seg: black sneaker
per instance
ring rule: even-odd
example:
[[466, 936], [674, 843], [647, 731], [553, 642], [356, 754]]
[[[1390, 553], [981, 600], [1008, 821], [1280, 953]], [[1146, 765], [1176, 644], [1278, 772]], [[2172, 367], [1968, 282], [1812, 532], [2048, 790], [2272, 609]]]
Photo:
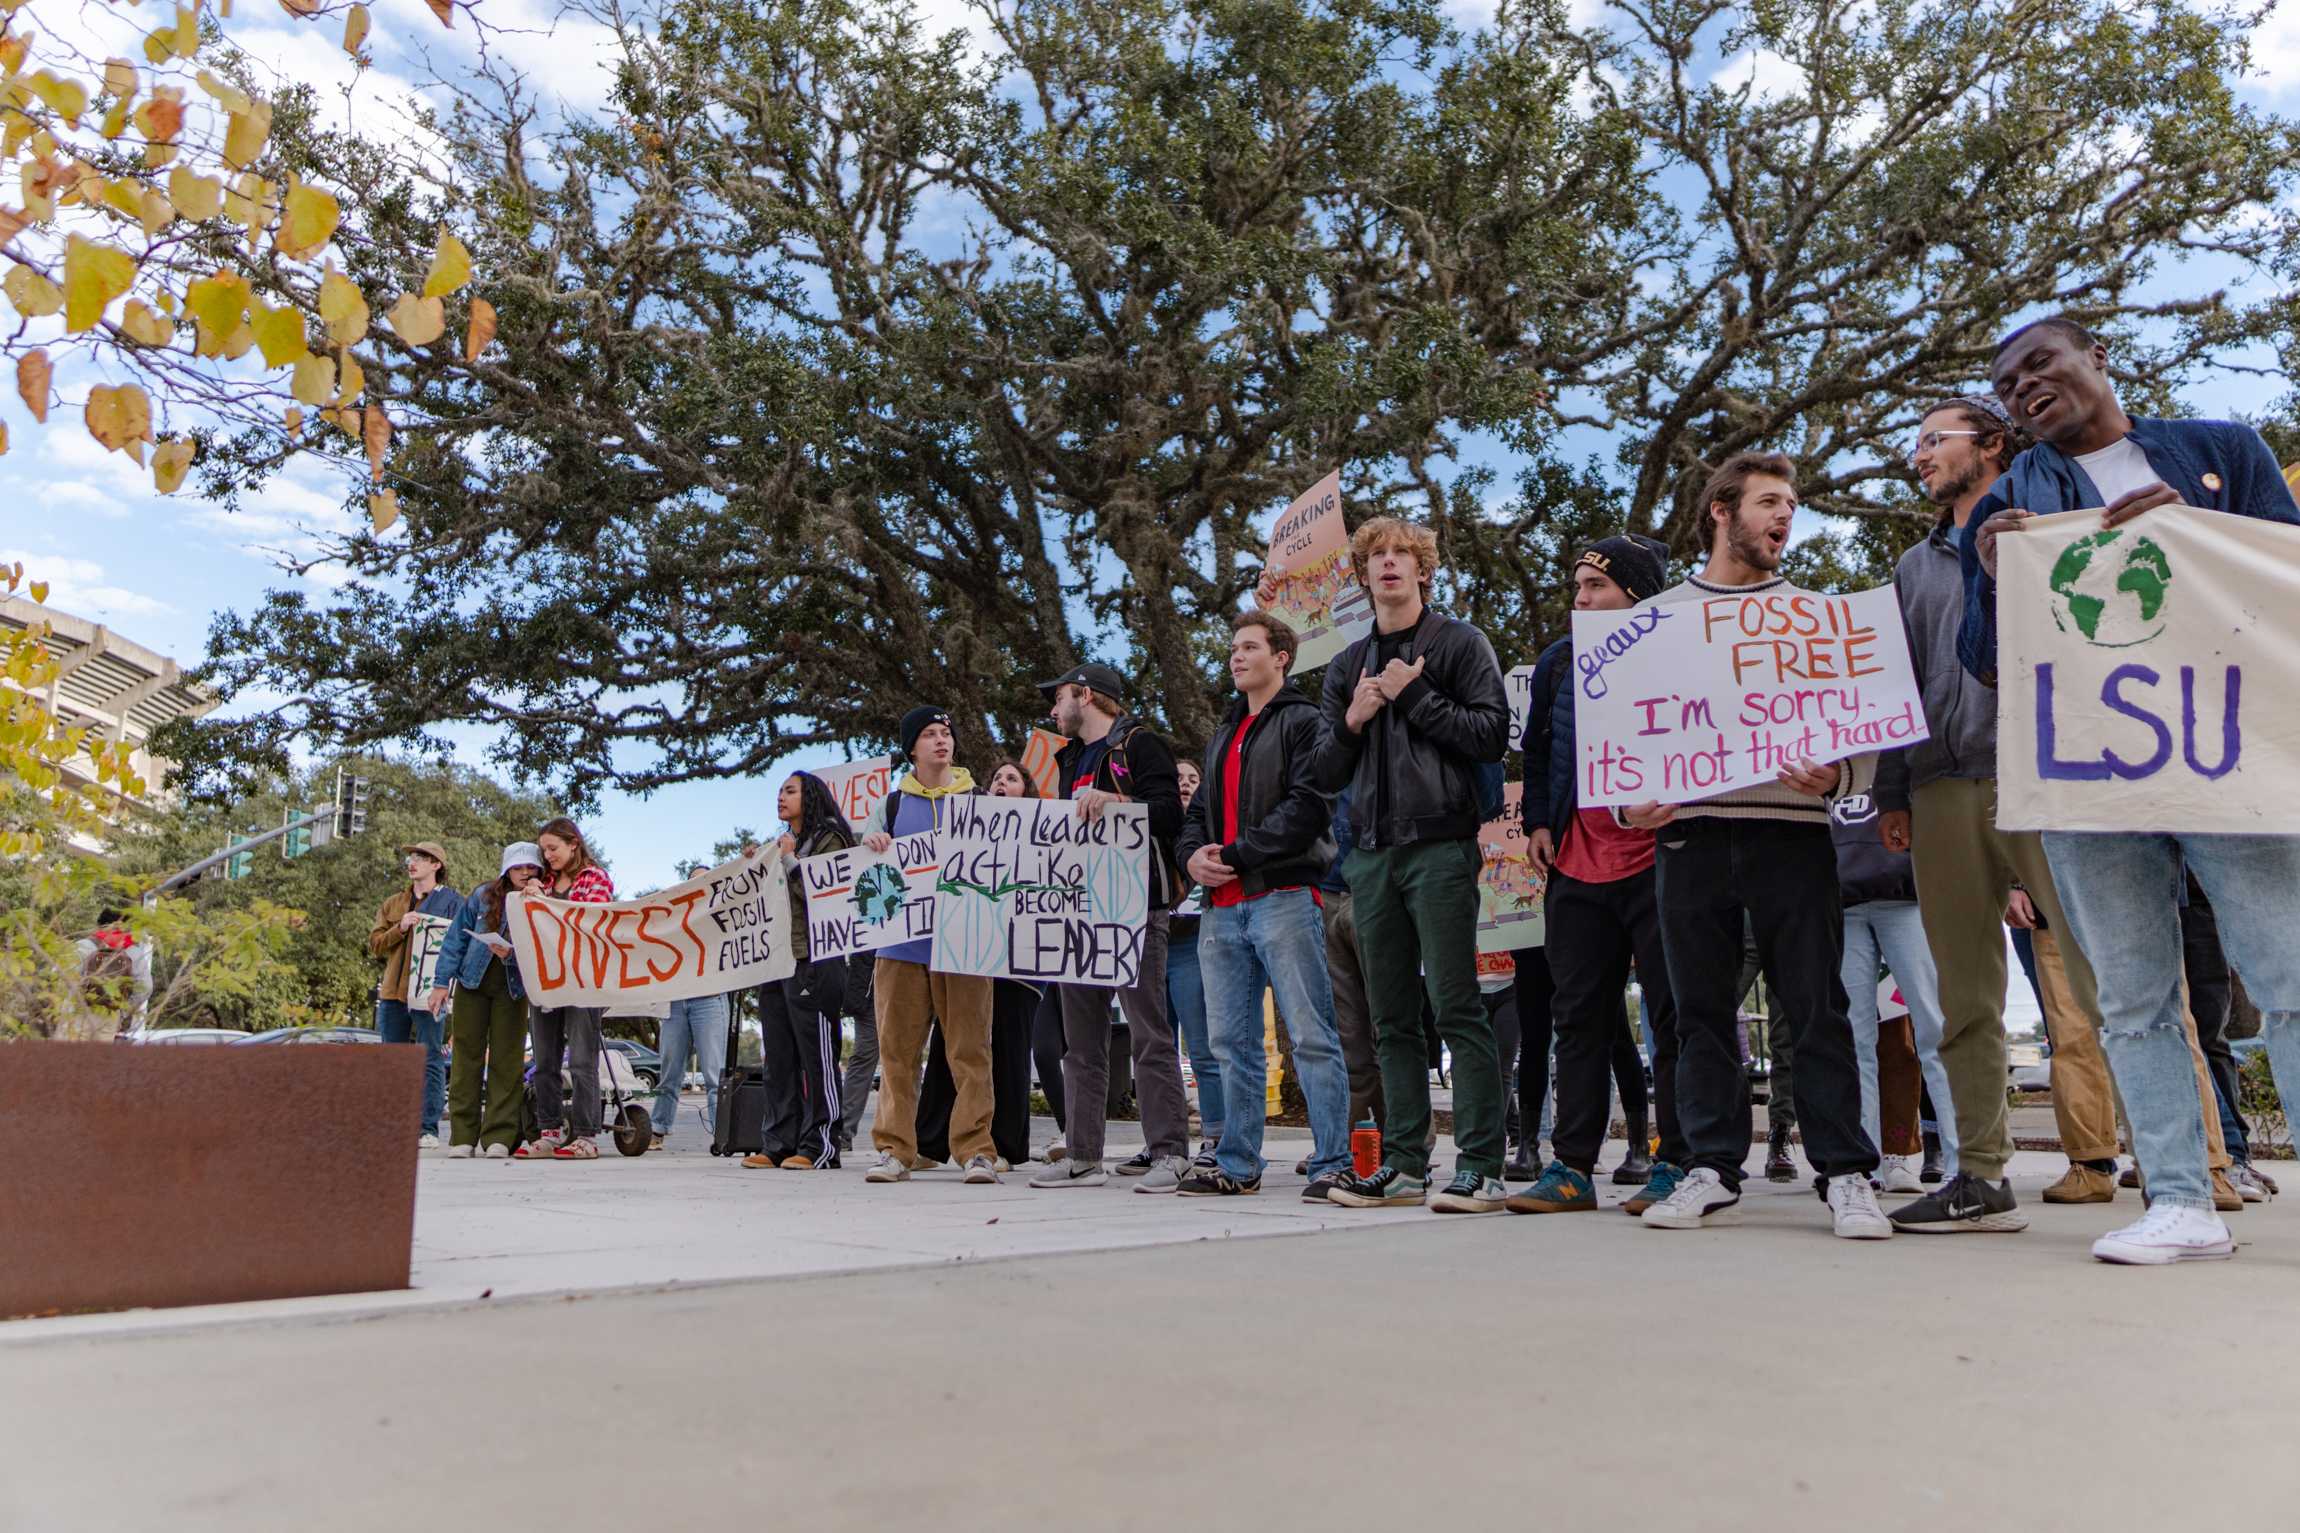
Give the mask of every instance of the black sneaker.
[[1197, 1167], [1211, 1167], [1216, 1164], [1218, 1140], [1214, 1138], [1205, 1138], [1201, 1143], [1193, 1162]]
[[1385, 1164], [1368, 1178], [1346, 1173], [1329, 1191], [1326, 1201], [1338, 1206], [1362, 1208], [1422, 1205], [1426, 1200], [1428, 1184], [1426, 1178], [1411, 1176]]
[[1116, 1174], [1123, 1177], [1138, 1177], [1146, 1175], [1153, 1166], [1153, 1158], [1147, 1146], [1142, 1151], [1116, 1167]]
[[1993, 1184], [1960, 1171], [1936, 1190], [1894, 1211], [1888, 1216], [1896, 1231], [1915, 1233], [2011, 1233], [2025, 1230], [2029, 1221], [2018, 1209], [2007, 1179]]
[[1328, 1173], [1311, 1180], [1304, 1188], [1301, 1194], [1301, 1201], [1317, 1203], [1332, 1202], [1331, 1194], [1343, 1181], [1342, 1173]]
[[1768, 1182], [1787, 1183], [1795, 1180], [1797, 1174], [1794, 1160], [1790, 1152], [1787, 1128], [1775, 1128], [1768, 1137], [1764, 1173]]
[[1257, 1194], [1261, 1187], [1261, 1177], [1256, 1177], [1247, 1182], [1238, 1181], [1216, 1168], [1194, 1165], [1181, 1179], [1176, 1190], [1179, 1196], [1190, 1197], [1237, 1196]]
[[1434, 1213], [1488, 1214], [1502, 1212], [1509, 1194], [1501, 1178], [1485, 1176], [1468, 1169], [1459, 1169], [1446, 1187], [1429, 1198], [1429, 1206]]

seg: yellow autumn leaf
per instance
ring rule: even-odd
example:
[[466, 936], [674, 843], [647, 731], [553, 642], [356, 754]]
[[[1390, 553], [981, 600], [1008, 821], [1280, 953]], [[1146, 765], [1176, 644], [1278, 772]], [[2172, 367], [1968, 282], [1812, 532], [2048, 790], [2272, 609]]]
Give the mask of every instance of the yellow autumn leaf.
[[335, 381], [335, 368], [327, 358], [308, 355], [295, 363], [290, 389], [292, 396], [304, 404], [319, 406], [327, 403]]
[[252, 325], [244, 321], [223, 341], [222, 354], [226, 360], [238, 360], [254, 348], [256, 337]]
[[138, 70], [132, 61], [115, 57], [107, 59], [104, 68], [105, 92], [122, 101], [133, 97], [139, 88], [140, 78]]
[[389, 530], [399, 519], [400, 514], [395, 490], [386, 489], [368, 498], [368, 507], [374, 531], [379, 536]]
[[445, 27], [452, 29], [452, 19], [454, 12], [453, 0], [426, 0], [426, 2]]
[[469, 252], [452, 233], [443, 230], [423, 286], [423, 297], [436, 298], [452, 293], [466, 284], [471, 279], [472, 269]]
[[199, 41], [197, 12], [195, 8], [179, 5], [176, 10], [174, 37], [174, 50], [177, 57], [191, 59], [198, 51]]
[[17, 265], [12, 267], [5, 278], [0, 280], [0, 288], [19, 315], [28, 319], [53, 315], [64, 307], [64, 292], [52, 281], [29, 266]]
[[485, 299], [476, 298], [471, 301], [464, 355], [467, 365], [475, 362], [493, 340], [497, 332], [498, 318], [495, 308]]
[[8, 447], [8, 430], [5, 422], [0, 420], [0, 455], [5, 455]]
[[116, 140], [124, 133], [130, 117], [130, 104], [125, 101], [117, 101], [107, 110], [100, 128], [101, 135], [106, 141]]
[[236, 86], [203, 68], [196, 72], [195, 80], [201, 90], [215, 100], [228, 113], [246, 112], [251, 106], [254, 100]]
[[185, 306], [198, 325], [197, 354], [203, 356], [223, 355], [236, 332], [244, 328], [243, 318], [250, 295], [246, 279], [234, 273], [219, 272], [212, 276], [191, 282], [185, 294]]
[[83, 333], [99, 323], [112, 302], [130, 289], [139, 265], [127, 252], [86, 239], [75, 232], [68, 239], [65, 259], [66, 331], [71, 334]]
[[[347, 407], [357, 403], [364, 391], [364, 370], [352, 355], [347, 351], [340, 357], [340, 381], [337, 404]], [[356, 429], [348, 424], [344, 429], [356, 435]]]
[[52, 367], [43, 349], [36, 349], [19, 357], [17, 365], [18, 394], [37, 421], [44, 423], [48, 417]]
[[291, 184], [284, 201], [282, 218], [275, 236], [275, 245], [281, 255], [296, 260], [308, 259], [326, 245], [340, 222], [341, 206], [333, 195], [298, 180]]
[[85, 112], [89, 103], [87, 90], [79, 81], [56, 76], [45, 70], [35, 72], [25, 83], [27, 88], [73, 128], [77, 128], [80, 116]]
[[300, 438], [303, 422], [303, 412], [299, 407], [291, 405], [285, 408], [283, 415], [283, 423], [286, 431], [291, 438]]
[[356, 286], [350, 280], [331, 268], [323, 278], [318, 298], [319, 313], [333, 341], [342, 347], [356, 344], [366, 335], [369, 325], [369, 307]]
[[231, 169], [243, 169], [255, 160], [269, 136], [271, 125], [272, 110], [269, 102], [253, 101], [245, 111], [230, 114], [222, 155], [223, 161]]
[[[140, 221], [143, 214], [143, 187], [134, 180], [123, 178], [93, 188], [100, 202], [126, 218]], [[87, 201], [93, 182], [83, 182], [81, 189], [83, 202]]]
[[124, 308], [121, 327], [130, 338], [145, 346], [164, 347], [172, 343], [176, 327], [172, 321], [154, 311], [140, 299], [130, 299]]
[[150, 144], [171, 144], [179, 137], [184, 120], [183, 93], [179, 88], [161, 87], [151, 97], [135, 108], [133, 120], [139, 132]]
[[147, 189], [141, 195], [137, 216], [140, 226], [148, 239], [155, 236], [178, 216], [167, 197], [158, 191]]
[[97, 385], [91, 388], [85, 410], [85, 422], [90, 435], [109, 450], [118, 451], [150, 438], [150, 400], [140, 387], [131, 384], [115, 386]]
[[369, 8], [366, 4], [357, 4], [352, 7], [346, 17], [342, 43], [345, 53], [357, 56], [370, 30], [371, 20]]
[[170, 439], [158, 447], [153, 456], [153, 470], [155, 486], [160, 494], [173, 494], [179, 489], [193, 460], [195, 445], [191, 439], [179, 436]]
[[380, 483], [383, 476], [383, 465], [393, 430], [381, 405], [371, 404], [363, 411], [362, 428], [362, 439], [371, 470], [371, 481]]
[[28, 583], [27, 589], [33, 601], [37, 604], [45, 604], [50, 587], [47, 581], [33, 581]]
[[387, 313], [388, 322], [403, 341], [412, 346], [425, 346], [438, 339], [445, 327], [443, 300], [435, 297], [419, 298], [411, 294], [401, 296]]
[[300, 18], [309, 17], [319, 10], [319, 0], [280, 0], [282, 8], [290, 15]]
[[257, 301], [251, 304], [251, 327], [267, 366], [284, 367], [310, 356], [303, 317], [300, 311], [288, 306], [273, 309]]
[[167, 194], [168, 200], [177, 213], [187, 220], [202, 221], [215, 218], [220, 215], [224, 188], [217, 178], [197, 174], [186, 168], [178, 167], [170, 172]]
[[258, 232], [276, 222], [278, 210], [273, 184], [266, 179], [247, 173], [240, 176], [226, 191], [224, 202], [226, 218], [246, 228], [251, 244]]

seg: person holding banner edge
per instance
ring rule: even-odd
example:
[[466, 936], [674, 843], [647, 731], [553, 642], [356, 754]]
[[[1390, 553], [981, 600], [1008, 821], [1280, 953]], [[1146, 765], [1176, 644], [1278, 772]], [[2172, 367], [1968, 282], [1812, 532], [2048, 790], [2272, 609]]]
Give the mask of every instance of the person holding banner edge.
[[543, 853], [534, 842], [520, 842], [503, 849], [499, 877], [474, 889], [451, 925], [442, 946], [430, 1009], [435, 1013], [449, 1007], [454, 1044], [449, 1092], [450, 1158], [507, 1158], [519, 1141], [522, 1111], [522, 1056], [527, 1030], [524, 986], [511, 944], [503, 935], [508, 897], [529, 887], [543, 872]]
[[[1530, 857], [1547, 880], [1545, 902], [1556, 1055], [1553, 1159], [1531, 1186], [1506, 1202], [1513, 1213], [1538, 1214], [1594, 1210], [1598, 1207], [1593, 1178], [1609, 1123], [1616, 1047], [1627, 1033], [1622, 998], [1633, 960], [1642, 985], [1645, 1015], [1653, 1033], [1653, 1096], [1661, 1147], [1624, 1209], [1634, 1215], [1671, 1195], [1691, 1158], [1680, 1128], [1675, 1100], [1679, 1049], [1676, 1015], [1655, 899], [1654, 832], [1623, 826], [1608, 810], [1577, 808], [1578, 761], [1571, 685], [1571, 637], [1550, 644], [1537, 661], [1523, 737], [1523, 807]], [[1650, 539], [1627, 535], [1600, 539], [1580, 554], [1574, 569], [1575, 611], [1622, 611], [1659, 594], [1666, 584], [1666, 547]], [[1632, 1142], [1625, 1168], [1646, 1161], [1645, 1145]], [[1632, 1138], [1643, 1131], [1632, 1115]]]
[[745, 1169], [836, 1170], [841, 1163], [836, 1131], [840, 1122], [837, 1017], [845, 995], [846, 958], [810, 961], [810, 936], [797, 860], [850, 848], [856, 841], [828, 786], [811, 773], [791, 772], [778, 792], [777, 813], [788, 828], [777, 841], [788, 883], [795, 968], [790, 977], [758, 988], [766, 1101], [760, 1150], [741, 1159]]
[[[1843, 928], [1830, 808], [1840, 797], [1867, 791], [1876, 757], [1867, 753], [1824, 764], [1805, 759], [1779, 768], [1777, 781], [1682, 804], [1644, 803], [1619, 813], [1624, 825], [1656, 831], [1656, 897], [1680, 1035], [1676, 1108], [1693, 1163], [1674, 1191], [1638, 1216], [1651, 1229], [1692, 1229], [1736, 1219], [1742, 1169], [1750, 1148], [1747, 1087], [1736, 1029], [1745, 917], [1753, 927], [1766, 974], [1796, 1041], [1796, 1112], [1838, 1237], [1885, 1240], [1893, 1233], [1869, 1180], [1880, 1158], [1861, 1121], [1859, 1074], [1842, 980]], [[1700, 495], [1711, 543], [1702, 572], [1656, 596], [1657, 607], [1794, 591], [1778, 572], [1797, 505], [1794, 464], [1782, 454], [1735, 453], [1709, 475]]]
[[[577, 1006], [539, 1007], [529, 1004], [529, 1019], [538, 1138], [515, 1149], [515, 1159], [597, 1160], [599, 1153], [594, 1140], [602, 1122], [599, 1071], [602, 1008]], [[615, 893], [610, 875], [591, 856], [578, 825], [561, 816], [544, 824], [536, 842], [545, 863], [544, 876], [530, 887], [531, 892], [555, 899], [581, 903], [611, 903]], [[572, 1108], [562, 1104], [562, 1060], [572, 1084]]]
[[[879, 1097], [871, 1134], [879, 1154], [863, 1180], [877, 1185], [907, 1181], [920, 1160], [916, 1139], [917, 1101], [930, 1022], [939, 1021], [957, 1094], [949, 1131], [954, 1155], [963, 1158], [965, 1183], [994, 1185], [999, 1179], [990, 1127], [994, 1109], [991, 1050], [993, 981], [977, 976], [932, 971], [932, 938], [923, 938], [880, 949], [874, 967], [874, 995], [881, 1070]], [[948, 711], [931, 704], [911, 708], [900, 721], [897, 766], [907, 763], [909, 770], [885, 801], [879, 826], [864, 834], [863, 845], [883, 853], [896, 837], [932, 832], [940, 822], [945, 798], [977, 791], [970, 772], [954, 764], [955, 740]]]
[[[1428, 1205], [1438, 1213], [1496, 1213], [1502, 1209], [1505, 1118], [1500, 1060], [1476, 973], [1477, 880], [1484, 861], [1476, 838], [1483, 819], [1479, 767], [1499, 761], [1506, 747], [1510, 711], [1502, 671], [1485, 636], [1469, 624], [1430, 610], [1428, 601], [1438, 564], [1436, 539], [1428, 529], [1387, 516], [1363, 522], [1352, 538], [1352, 568], [1374, 604], [1375, 626], [1326, 668], [1316, 780], [1328, 792], [1350, 787], [1354, 846], [1345, 867], [1384, 1088], [1383, 1163], [1369, 1176], [1344, 1175], [1327, 1200], [1345, 1208]], [[1421, 1030], [1425, 990], [1454, 1065], [1456, 1174], [1443, 1191], [1429, 1195], [1430, 1083]]]
[[[2093, 963], [2105, 1050], [2126, 1106], [2150, 1206], [2143, 1218], [2094, 1242], [2094, 1257], [2113, 1264], [2152, 1265], [2232, 1256], [2235, 1246], [2214, 1205], [2203, 1107], [2184, 1035], [2182, 949], [2177, 910], [2184, 863], [2212, 899], [2227, 955], [2261, 1008], [2264, 1036], [2288, 1114], [2300, 1105], [2300, 948], [2290, 940], [2300, 876], [2300, 836], [2201, 833], [2045, 831], [2042, 841], [2075, 943]], [[1990, 381], [2012, 418], [2036, 438], [1973, 509], [1978, 531], [1961, 549], [1966, 600], [1958, 647], [1963, 666], [1988, 685], [1997, 682], [1997, 543], [2039, 515], [2099, 507], [2104, 530], [2171, 507], [2187, 506], [2300, 525], [2300, 509], [2259, 433], [2239, 422], [2153, 419], [2128, 415], [2115, 393], [2105, 345], [2076, 321], [2055, 315], [2016, 330], [1999, 345]]]
[[[1123, 679], [1108, 665], [1084, 664], [1041, 686], [1057, 729], [1070, 740], [1057, 757], [1058, 782], [1082, 819], [1098, 819], [1112, 802], [1142, 802], [1149, 832], [1149, 908], [1135, 983], [1116, 989], [1116, 1000], [1127, 1019], [1148, 1165], [1134, 1190], [1151, 1194], [1175, 1192], [1188, 1165], [1188, 1108], [1165, 986], [1169, 912], [1183, 894], [1183, 876], [1173, 862], [1173, 844], [1182, 819], [1177, 770], [1169, 745], [1122, 705]], [[1105, 986], [1059, 985], [1065, 1034], [1066, 1157], [1030, 1179], [1034, 1189], [1102, 1186], [1112, 991]]]
[[1225, 1095], [1213, 1165], [1195, 1165], [1178, 1188], [1184, 1196], [1235, 1196], [1260, 1190], [1267, 1072], [1261, 995], [1267, 986], [1291, 1033], [1314, 1140], [1303, 1201], [1326, 1202], [1350, 1161], [1350, 1090], [1336, 1023], [1316, 885], [1331, 858], [1331, 797], [1314, 778], [1321, 723], [1314, 703], [1286, 680], [1299, 643], [1290, 626], [1258, 609], [1234, 618], [1230, 671], [1239, 694], [1206, 749], [1201, 783], [1175, 842], [1189, 879], [1208, 892], [1198, 940], [1208, 1031]]

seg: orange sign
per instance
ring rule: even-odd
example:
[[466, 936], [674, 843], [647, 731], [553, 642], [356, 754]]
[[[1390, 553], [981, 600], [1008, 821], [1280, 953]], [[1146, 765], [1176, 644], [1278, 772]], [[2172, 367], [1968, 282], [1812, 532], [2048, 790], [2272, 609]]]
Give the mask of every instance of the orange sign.
[[1022, 751], [1019, 763], [1032, 781], [1041, 797], [1051, 799], [1061, 797], [1060, 785], [1056, 768], [1056, 756], [1068, 741], [1061, 735], [1049, 730], [1034, 728]]

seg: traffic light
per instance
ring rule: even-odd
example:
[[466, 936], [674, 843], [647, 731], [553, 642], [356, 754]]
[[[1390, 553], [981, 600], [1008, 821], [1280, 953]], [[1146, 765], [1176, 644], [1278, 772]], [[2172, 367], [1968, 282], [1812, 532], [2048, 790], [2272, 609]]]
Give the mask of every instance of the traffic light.
[[292, 808], [284, 811], [285, 822], [292, 828], [286, 830], [281, 843], [283, 860], [290, 861], [309, 852], [314, 847], [313, 828], [309, 826], [296, 826], [292, 823], [299, 817]]
[[[248, 876], [252, 870], [253, 852], [241, 851], [232, 853], [225, 865], [225, 877], [234, 880]], [[247, 835], [231, 834], [228, 845], [236, 847], [253, 838], [255, 833], [252, 827]]]
[[370, 786], [368, 778], [339, 769], [337, 781], [335, 830], [337, 835], [346, 837], [363, 832], [366, 828]]

